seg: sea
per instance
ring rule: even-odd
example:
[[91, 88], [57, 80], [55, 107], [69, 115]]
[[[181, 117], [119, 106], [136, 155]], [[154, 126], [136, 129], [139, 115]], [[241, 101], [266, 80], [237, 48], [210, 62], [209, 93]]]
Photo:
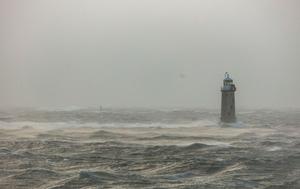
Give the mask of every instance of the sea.
[[170, 108], [160, 109], [138, 108], [73, 108], [46, 109], [48, 108], [30, 109], [12, 109], [0, 111], [0, 188], [45, 188], [60, 189], [67, 188], [169, 188], [238, 189], [242, 188], [251, 189], [300, 189], [300, 109], [286, 109], [282, 110], [262, 109], [245, 109], [237, 111], [237, 123], [221, 123], [219, 110], [205, 109]]

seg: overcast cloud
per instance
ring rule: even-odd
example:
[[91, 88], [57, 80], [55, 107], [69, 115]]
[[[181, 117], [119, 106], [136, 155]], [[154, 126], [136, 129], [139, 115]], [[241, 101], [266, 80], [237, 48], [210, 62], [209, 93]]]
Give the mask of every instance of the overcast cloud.
[[219, 108], [220, 100], [220, 88], [225, 71], [230, 72], [237, 86], [237, 106], [255, 108], [277, 108], [300, 107], [300, 1], [295, 0], [171, 0], [19, 0], [0, 0], [0, 107], [20, 107], [29, 106], [33, 107], [96, 106], [100, 105], [114, 107], [184, 107]]

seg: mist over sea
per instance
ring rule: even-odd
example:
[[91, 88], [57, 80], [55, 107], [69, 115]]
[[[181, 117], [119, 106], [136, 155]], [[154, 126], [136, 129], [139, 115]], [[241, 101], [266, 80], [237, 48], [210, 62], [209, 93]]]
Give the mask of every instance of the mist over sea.
[[[300, 63], [300, 0], [97, 0], [0, 0], [0, 189], [194, 189], [300, 189]], [[237, 116], [237, 123], [225, 124], [220, 122], [221, 114], [223, 122], [233, 122]], [[182, 107], [178, 108], [161, 108], [157, 107]], [[57, 108], [41, 108], [37, 107], [61, 107]], [[246, 107], [254, 109], [240, 109]]]
[[130, 109], [88, 108], [84, 109], [74, 108], [62, 109], [33, 109], [1, 110], [0, 115], [0, 188], [127, 188], [209, 188], [213, 189], [224, 188], [264, 188], [268, 189], [279, 188], [295, 189], [300, 187], [300, 110], [240, 110], [237, 116], [239, 122], [232, 124], [223, 124], [219, 122], [219, 112], [215, 110], [203, 109]]

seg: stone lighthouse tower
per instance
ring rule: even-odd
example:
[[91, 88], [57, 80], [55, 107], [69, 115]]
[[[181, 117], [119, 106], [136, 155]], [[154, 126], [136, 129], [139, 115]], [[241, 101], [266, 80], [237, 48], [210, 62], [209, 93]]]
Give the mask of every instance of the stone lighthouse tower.
[[236, 88], [234, 84], [233, 85], [233, 80], [232, 80], [227, 72], [225, 74], [225, 78], [223, 82], [223, 86], [221, 89], [222, 95], [221, 114], [221, 121], [224, 122], [234, 122], [236, 121], [235, 110], [235, 94]]

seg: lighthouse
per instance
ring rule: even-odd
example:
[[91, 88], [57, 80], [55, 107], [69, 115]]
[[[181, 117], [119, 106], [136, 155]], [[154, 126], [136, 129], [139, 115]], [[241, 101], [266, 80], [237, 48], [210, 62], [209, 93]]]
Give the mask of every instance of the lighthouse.
[[226, 71], [225, 76], [225, 77], [223, 81], [223, 85], [221, 89], [222, 94], [221, 113], [221, 121], [224, 122], [231, 123], [229, 122], [234, 122], [236, 121], [235, 110], [235, 94], [236, 88], [234, 84], [232, 79], [231, 79], [229, 74]]

